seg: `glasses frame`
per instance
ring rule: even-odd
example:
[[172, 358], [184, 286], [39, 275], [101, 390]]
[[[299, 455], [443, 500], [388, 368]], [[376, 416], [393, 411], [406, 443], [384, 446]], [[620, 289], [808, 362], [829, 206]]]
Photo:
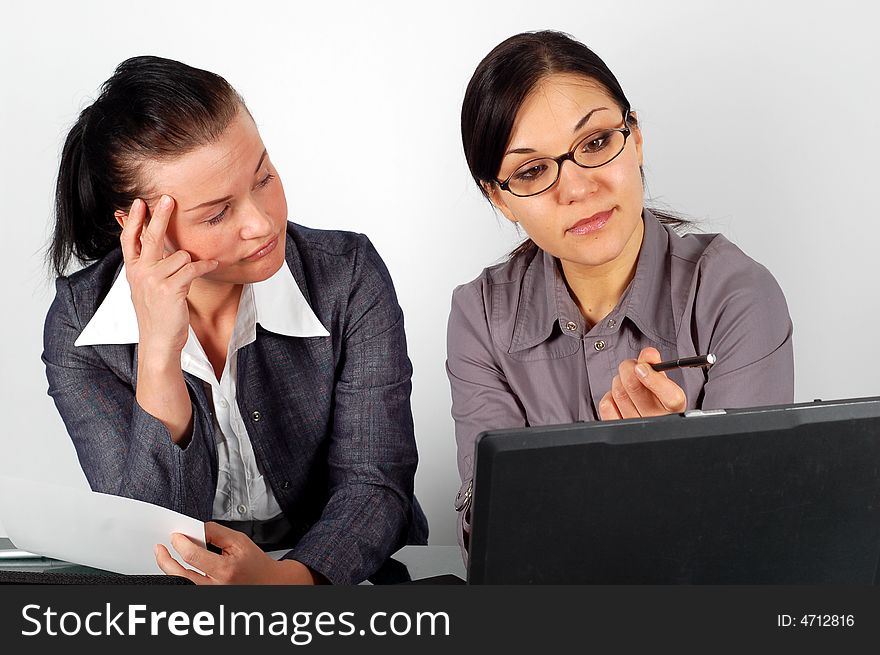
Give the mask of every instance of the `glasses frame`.
[[[571, 161], [580, 168], [591, 169], [602, 167], [613, 161], [622, 153], [626, 146], [627, 140], [632, 131], [627, 122], [630, 112], [628, 108], [624, 113], [624, 126], [620, 128], [615, 128], [593, 132], [576, 142], [568, 152], [557, 157], [540, 157], [529, 160], [519, 166], [503, 181], [495, 180], [501, 189], [515, 196], [524, 198], [536, 196], [549, 190], [556, 185], [561, 175], [562, 165], [566, 160]], [[522, 168], [534, 162], [548, 159], [556, 162], [557, 166], [556, 176], [552, 183], [543, 190], [528, 194], [519, 194], [510, 189], [509, 184], [510, 179]], [[599, 132], [619, 132], [623, 134], [624, 140], [621, 149], [613, 156], [602, 164], [594, 165], [584, 165], [575, 160], [574, 154], [582, 144]]]

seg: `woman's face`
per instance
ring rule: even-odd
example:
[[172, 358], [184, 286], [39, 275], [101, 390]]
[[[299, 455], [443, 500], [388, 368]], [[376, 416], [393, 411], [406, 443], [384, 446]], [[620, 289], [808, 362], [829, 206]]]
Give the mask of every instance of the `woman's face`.
[[277, 271], [284, 261], [287, 217], [287, 205], [281, 181], [271, 162], [253, 120], [245, 110], [241, 111], [216, 141], [167, 162], [148, 162], [140, 168], [141, 179], [147, 182], [146, 201], [151, 212], [163, 193], [175, 199], [175, 205], [166, 234], [166, 251], [185, 250], [196, 260], [214, 259], [220, 263], [204, 280], [238, 284], [265, 280]]
[[[625, 252], [637, 252], [641, 245], [643, 196], [640, 167], [642, 163], [642, 137], [637, 127], [632, 127], [632, 132], [619, 156], [600, 168], [584, 169], [569, 161], [563, 163], [558, 181], [550, 189], [531, 197], [517, 197], [493, 184], [488, 190], [492, 201], [508, 219], [521, 225], [532, 240], [541, 248], [565, 263], [588, 267], [601, 266], [615, 261]], [[527, 161], [541, 157], [556, 157], [568, 151], [580, 140], [598, 130], [624, 127], [622, 110], [611, 96], [598, 84], [587, 78], [571, 74], [553, 74], [542, 80], [525, 100], [517, 115], [497, 178], [502, 181]]]

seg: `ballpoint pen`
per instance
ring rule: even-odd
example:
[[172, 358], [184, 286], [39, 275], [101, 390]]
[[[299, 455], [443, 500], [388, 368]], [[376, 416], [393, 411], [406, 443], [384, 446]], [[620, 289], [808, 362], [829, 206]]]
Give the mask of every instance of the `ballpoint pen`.
[[656, 371], [665, 371], [677, 368], [703, 367], [707, 368], [713, 365], [716, 361], [716, 356], [710, 353], [706, 355], [681, 358], [653, 364], [650, 366]]

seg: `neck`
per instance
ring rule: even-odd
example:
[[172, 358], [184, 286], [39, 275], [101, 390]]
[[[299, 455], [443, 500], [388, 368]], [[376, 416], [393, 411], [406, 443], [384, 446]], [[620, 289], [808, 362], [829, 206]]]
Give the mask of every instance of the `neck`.
[[202, 279], [197, 279], [192, 282], [187, 298], [190, 314], [191, 322], [206, 325], [216, 324], [236, 315], [243, 285], [231, 283], [214, 282]]
[[591, 266], [564, 260], [559, 261], [569, 292], [585, 319], [593, 326], [602, 320], [617, 304], [634, 276], [644, 235], [644, 224], [640, 220], [638, 226], [618, 256], [610, 261], [599, 265]]

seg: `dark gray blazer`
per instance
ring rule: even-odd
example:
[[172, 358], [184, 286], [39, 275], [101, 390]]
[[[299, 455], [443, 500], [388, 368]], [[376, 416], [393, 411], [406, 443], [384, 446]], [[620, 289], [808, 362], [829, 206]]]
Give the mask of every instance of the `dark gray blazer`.
[[[391, 553], [406, 543], [427, 543], [427, 521], [412, 492], [417, 459], [410, 402], [412, 368], [407, 354], [403, 318], [388, 271], [367, 237], [349, 232], [315, 230], [288, 223], [285, 260], [311, 308], [331, 335], [327, 337], [293, 338], [269, 332], [257, 325], [257, 340], [238, 351], [237, 400], [260, 468], [300, 540], [285, 557], [299, 560], [334, 583], [356, 583], [375, 573]], [[193, 407], [193, 438], [185, 449], [174, 444], [166, 427], [136, 403], [137, 345], [73, 346], [75, 340], [97, 310], [122, 266], [120, 249], [83, 270], [56, 281], [56, 297], [46, 318], [43, 355], [50, 392], [72, 439], [82, 467], [93, 490], [143, 500], [203, 520], [210, 520], [218, 475], [211, 406], [200, 379], [184, 372]]]

